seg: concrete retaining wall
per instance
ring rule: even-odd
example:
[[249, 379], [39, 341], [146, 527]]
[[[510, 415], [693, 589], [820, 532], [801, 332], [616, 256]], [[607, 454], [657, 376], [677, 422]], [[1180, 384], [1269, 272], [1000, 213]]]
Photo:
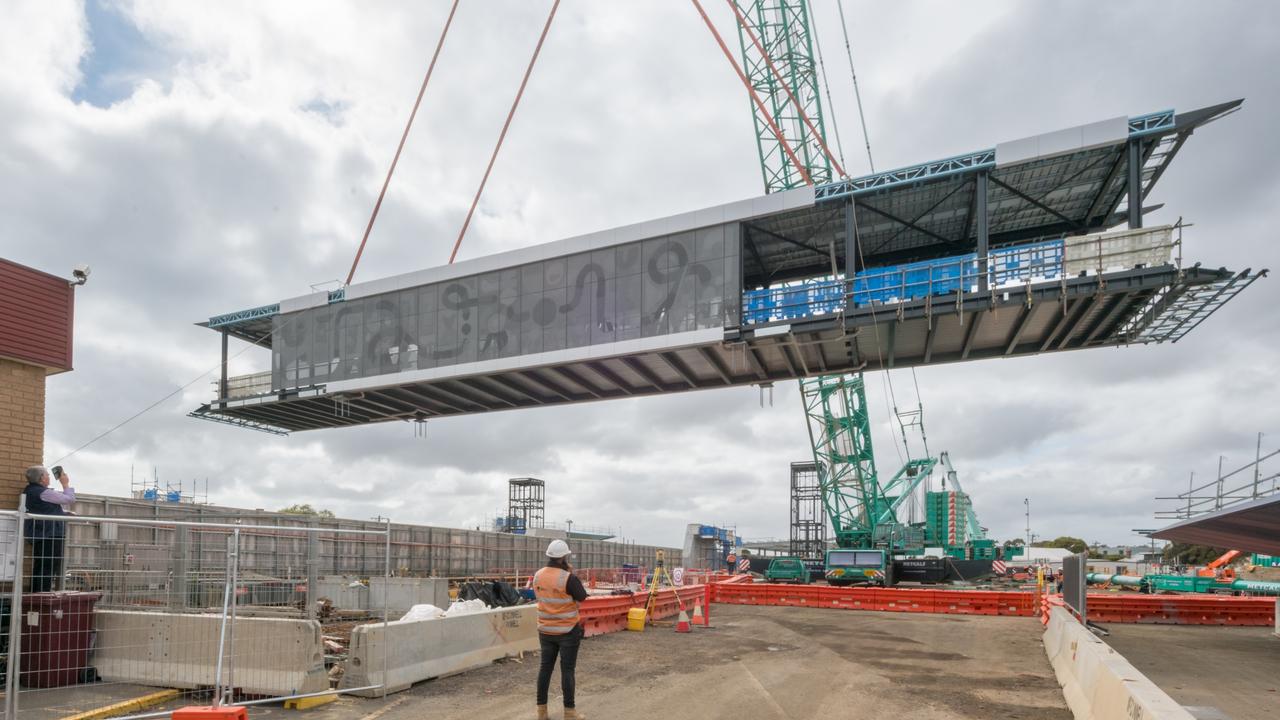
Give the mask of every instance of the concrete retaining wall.
[[[214, 686], [221, 620], [219, 616], [106, 610], [96, 610], [95, 614], [96, 638], [90, 661], [104, 681], [186, 689]], [[320, 625], [316, 621], [269, 618], [237, 618], [234, 624], [234, 656], [228, 647], [225, 661], [232, 670], [231, 683], [247, 694], [274, 696], [319, 692], [330, 689], [324, 665]]]
[[370, 589], [354, 576], [320, 576], [317, 582], [317, 598], [326, 598], [332, 601], [335, 607], [347, 610], [368, 610]]
[[384, 595], [391, 618], [402, 615], [415, 605], [430, 604], [446, 610], [450, 603], [448, 581], [440, 578], [392, 578], [370, 577], [369, 582], [368, 597], [369, 609], [380, 614], [384, 604]]
[[321, 576], [317, 583], [318, 597], [330, 599], [336, 608], [347, 610], [366, 610], [380, 614], [384, 606], [384, 594], [391, 617], [399, 617], [415, 605], [430, 604], [446, 610], [450, 603], [448, 581], [441, 578], [417, 578], [413, 577], [391, 578], [370, 577], [367, 585], [354, 583], [359, 579], [354, 576]]
[[[430, 620], [381, 623], [358, 626], [352, 632], [348, 658], [340, 687], [349, 688], [385, 684], [387, 692], [399, 692], [420, 681], [454, 674], [486, 665], [498, 659], [538, 649], [535, 605], [526, 605], [512, 608], [499, 608], [476, 614]], [[378, 696], [381, 690], [356, 693], [368, 696]]]
[[1068, 705], [1077, 720], [1194, 720], [1192, 715], [1129, 663], [1126, 659], [1084, 627], [1064, 607], [1053, 607], [1044, 637], [1046, 651]]

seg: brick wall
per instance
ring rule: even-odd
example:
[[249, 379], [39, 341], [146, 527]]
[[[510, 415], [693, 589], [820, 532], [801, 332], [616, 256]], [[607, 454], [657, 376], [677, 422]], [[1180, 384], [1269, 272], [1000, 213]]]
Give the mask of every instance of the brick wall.
[[0, 509], [16, 509], [18, 494], [26, 484], [23, 472], [28, 466], [43, 463], [43, 447], [45, 406], [45, 369], [0, 358]]

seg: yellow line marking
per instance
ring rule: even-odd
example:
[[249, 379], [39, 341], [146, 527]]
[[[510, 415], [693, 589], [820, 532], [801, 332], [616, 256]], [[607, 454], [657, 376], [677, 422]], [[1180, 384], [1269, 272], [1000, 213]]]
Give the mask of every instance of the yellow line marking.
[[160, 704], [181, 695], [181, 691], [174, 689], [168, 689], [116, 703], [62, 718], [60, 720], [99, 720], [121, 714], [143, 709]]

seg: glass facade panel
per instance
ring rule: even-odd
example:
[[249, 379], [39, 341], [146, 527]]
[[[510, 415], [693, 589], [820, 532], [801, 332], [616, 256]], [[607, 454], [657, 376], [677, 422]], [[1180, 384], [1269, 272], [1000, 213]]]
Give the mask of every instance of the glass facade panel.
[[319, 307], [273, 318], [273, 384], [276, 389], [452, 365], [737, 324], [740, 304], [739, 228], [734, 223], [541, 261], [494, 272]]

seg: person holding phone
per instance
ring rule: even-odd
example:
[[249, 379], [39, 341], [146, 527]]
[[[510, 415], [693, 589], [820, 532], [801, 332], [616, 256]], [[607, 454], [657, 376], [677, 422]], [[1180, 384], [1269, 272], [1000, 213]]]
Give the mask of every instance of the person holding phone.
[[576, 665], [579, 648], [584, 632], [578, 611], [579, 604], [589, 597], [579, 578], [573, 574], [569, 559], [572, 551], [564, 540], [554, 539], [546, 550], [547, 564], [533, 576], [532, 583], [537, 602], [537, 621], [540, 641], [541, 661], [536, 688], [537, 720], [548, 720], [548, 695], [551, 677], [559, 657], [565, 720], [585, 720], [585, 716], [578, 712], [575, 705]]
[[[65, 521], [37, 519], [26, 519], [23, 532], [32, 545], [32, 573], [31, 592], [47, 592], [55, 589], [62, 572], [65, 533]], [[24, 490], [27, 512], [40, 515], [71, 515], [70, 508], [76, 501], [75, 489], [71, 487], [69, 474], [60, 466], [54, 466], [52, 475], [61, 484], [61, 491], [51, 487], [51, 474], [42, 466], [31, 466], [24, 472], [28, 485]]]

